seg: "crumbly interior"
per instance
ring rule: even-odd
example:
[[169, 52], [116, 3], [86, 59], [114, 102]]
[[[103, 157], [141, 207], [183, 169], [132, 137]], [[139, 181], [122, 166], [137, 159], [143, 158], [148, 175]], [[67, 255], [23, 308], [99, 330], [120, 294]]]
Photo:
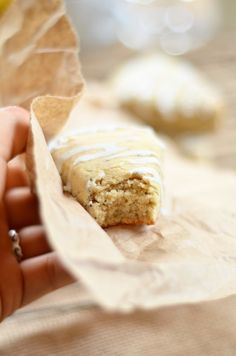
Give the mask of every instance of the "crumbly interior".
[[101, 226], [105, 227], [120, 224], [153, 224], [157, 218], [160, 202], [160, 192], [149, 183], [141, 178], [131, 178], [122, 181], [117, 184], [108, 184], [101, 180], [96, 182], [92, 182], [88, 188], [89, 190], [89, 199], [86, 208], [89, 212], [97, 221]]
[[161, 166], [163, 145], [150, 128], [131, 127], [125, 128], [113, 128], [96, 132], [78, 133], [61, 139], [55, 144], [52, 154], [62, 178], [64, 189], [72, 195], [97, 221], [99, 225], [106, 227], [121, 224], [154, 224], [159, 213], [162, 193], [162, 177]]

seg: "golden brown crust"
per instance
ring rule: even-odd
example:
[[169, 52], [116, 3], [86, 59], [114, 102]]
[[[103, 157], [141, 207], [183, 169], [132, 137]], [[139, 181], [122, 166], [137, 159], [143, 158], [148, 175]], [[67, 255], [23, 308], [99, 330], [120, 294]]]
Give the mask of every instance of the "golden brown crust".
[[162, 182], [161, 169], [162, 151], [161, 142], [150, 129], [129, 127], [127, 128], [113, 128], [109, 130], [79, 133], [61, 139], [52, 150], [52, 154], [59, 170], [66, 190], [72, 194], [96, 220], [101, 226], [106, 227], [122, 224], [148, 225], [154, 223], [160, 211], [162, 192]]

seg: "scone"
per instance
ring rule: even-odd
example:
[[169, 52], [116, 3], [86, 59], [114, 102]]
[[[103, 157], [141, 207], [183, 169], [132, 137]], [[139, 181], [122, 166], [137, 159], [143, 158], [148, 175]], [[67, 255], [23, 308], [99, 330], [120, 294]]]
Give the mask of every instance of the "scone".
[[160, 211], [162, 196], [162, 180], [161, 165], [163, 149], [163, 144], [150, 128], [129, 127], [124, 128], [112, 127], [103, 129], [81, 130], [60, 138], [51, 144], [51, 153], [62, 178], [64, 190], [72, 194], [96, 220], [101, 226], [106, 227], [121, 224], [154, 224]]
[[153, 54], [148, 56], [131, 59], [118, 70], [111, 82], [116, 95], [121, 105], [155, 128], [169, 134], [176, 134], [190, 132], [204, 132], [213, 130], [217, 125], [222, 114], [223, 104], [223, 100], [216, 88], [212, 85], [195, 69], [189, 63], [175, 59], [166, 55], [158, 54]]

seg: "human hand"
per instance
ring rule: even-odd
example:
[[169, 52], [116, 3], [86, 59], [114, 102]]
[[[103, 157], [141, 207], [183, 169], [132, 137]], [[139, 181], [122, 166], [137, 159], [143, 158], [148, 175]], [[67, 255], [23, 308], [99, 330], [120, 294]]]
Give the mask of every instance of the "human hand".
[[[19, 162], [15, 157], [24, 151], [26, 146], [29, 126], [29, 116], [28, 112], [20, 108], [14, 107], [0, 109], [0, 321], [10, 315], [19, 308], [29, 303], [47, 293], [73, 282], [72, 276], [68, 273], [60, 262], [55, 252], [52, 252], [45, 235], [44, 229], [40, 222], [36, 197], [31, 193], [28, 185], [27, 176]], [[23, 257], [22, 262], [17, 262], [16, 257], [12, 251], [12, 244], [8, 233], [10, 229], [16, 230], [19, 234]]]

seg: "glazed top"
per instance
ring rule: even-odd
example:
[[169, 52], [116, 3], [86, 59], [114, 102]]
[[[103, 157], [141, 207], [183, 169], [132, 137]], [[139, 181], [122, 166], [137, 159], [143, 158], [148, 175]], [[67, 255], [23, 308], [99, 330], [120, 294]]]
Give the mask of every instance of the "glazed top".
[[73, 183], [73, 177], [83, 176], [83, 184], [90, 184], [102, 179], [109, 183], [115, 184], [124, 179], [132, 177], [143, 178], [161, 190], [162, 186], [161, 165], [164, 146], [162, 142], [156, 135], [152, 129], [140, 127], [108, 127], [104, 128], [93, 128], [86, 130], [77, 130], [59, 138], [50, 144], [50, 148], [53, 158], [66, 186], [66, 190], [71, 191]]

